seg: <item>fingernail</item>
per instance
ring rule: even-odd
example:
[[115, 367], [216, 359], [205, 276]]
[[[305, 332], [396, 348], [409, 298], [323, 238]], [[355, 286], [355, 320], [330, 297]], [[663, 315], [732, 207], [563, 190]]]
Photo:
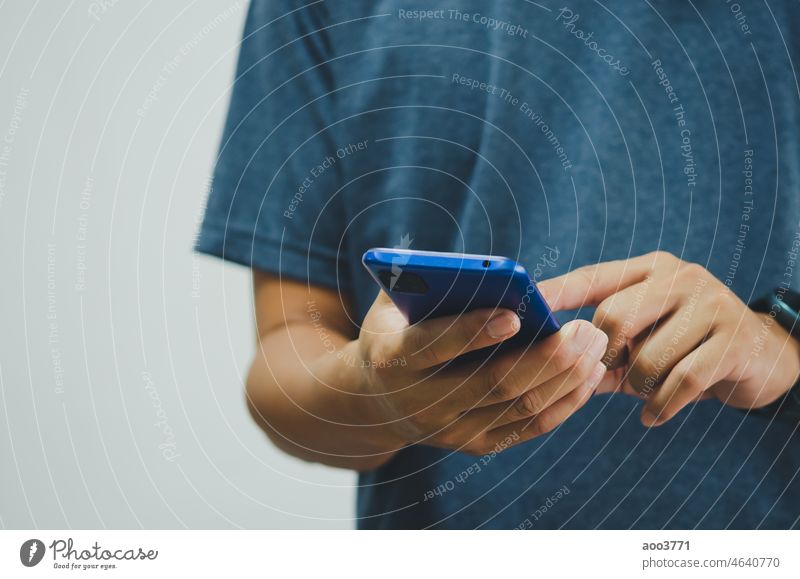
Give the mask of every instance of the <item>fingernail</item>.
[[596, 330], [593, 338], [588, 350], [589, 354], [594, 358], [599, 359], [605, 354], [608, 342], [608, 338], [606, 334], [600, 330]]
[[644, 425], [648, 427], [656, 426], [657, 417], [648, 410], [644, 410], [641, 416], [641, 420]]
[[595, 390], [603, 378], [606, 372], [606, 368], [604, 364], [598, 363], [593, 370], [592, 373], [587, 382], [587, 386], [591, 389]]
[[595, 328], [588, 322], [579, 321], [571, 323], [568, 327], [569, 331], [564, 337], [568, 342], [570, 346], [574, 348], [577, 352], [581, 353], [589, 347], [594, 338]]
[[486, 326], [487, 332], [491, 338], [496, 339], [507, 337], [516, 333], [520, 328], [520, 321], [517, 315], [510, 312], [501, 312], [490, 319]]

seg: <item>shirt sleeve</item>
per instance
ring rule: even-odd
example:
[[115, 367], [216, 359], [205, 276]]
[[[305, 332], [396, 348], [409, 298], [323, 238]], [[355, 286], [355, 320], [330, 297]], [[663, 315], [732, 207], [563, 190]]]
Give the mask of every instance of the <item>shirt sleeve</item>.
[[325, 30], [330, 24], [324, 2], [300, 8], [287, 0], [253, 0], [248, 12], [230, 104], [204, 217], [196, 243], [196, 250], [257, 269], [321, 285], [346, 289], [349, 276], [338, 267], [348, 267], [342, 258], [345, 221], [339, 196], [340, 176], [336, 162], [335, 101], [330, 62], [330, 43]]

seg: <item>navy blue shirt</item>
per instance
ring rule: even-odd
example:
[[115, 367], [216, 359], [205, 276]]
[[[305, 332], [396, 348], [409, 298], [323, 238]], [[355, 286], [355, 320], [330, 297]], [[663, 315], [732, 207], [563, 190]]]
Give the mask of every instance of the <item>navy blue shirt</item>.
[[[436, 7], [424, 1], [322, 1], [302, 7], [287, 1], [255, 1], [250, 7], [230, 109], [197, 249], [252, 267], [347, 292], [360, 320], [378, 291], [359, 263], [362, 251], [374, 246], [399, 246], [411, 240], [411, 248], [506, 255], [525, 264], [538, 280], [581, 266], [662, 249], [705, 266], [746, 302], [779, 285], [798, 289], [797, 251], [800, 246], [800, 90], [797, 73], [800, 51], [800, 3], [780, 0], [758, 4], [697, 1], [570, 0], [567, 4], [521, 0], [462, 1]], [[785, 528], [798, 526], [800, 514], [800, 444], [796, 422], [761, 413], [746, 413], [709, 401], [690, 406], [663, 427], [647, 430], [638, 421], [641, 400], [622, 395], [597, 397], [551, 434], [483, 458], [422, 446], [407, 447], [383, 468], [360, 476], [357, 523], [364, 528]]]

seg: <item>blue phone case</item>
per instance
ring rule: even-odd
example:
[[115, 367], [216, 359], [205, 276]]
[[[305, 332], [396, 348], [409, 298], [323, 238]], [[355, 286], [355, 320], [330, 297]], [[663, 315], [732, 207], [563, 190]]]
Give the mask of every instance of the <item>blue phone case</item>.
[[[505, 308], [516, 312], [522, 322], [520, 332], [504, 344], [518, 348], [557, 332], [561, 328], [524, 267], [512, 259], [496, 256], [381, 248], [374, 248], [363, 253], [362, 262], [376, 282], [383, 288], [411, 325], [428, 318], [458, 314], [480, 308]], [[422, 279], [426, 287], [420, 286], [417, 277]], [[410, 286], [414, 291], [406, 291]]]

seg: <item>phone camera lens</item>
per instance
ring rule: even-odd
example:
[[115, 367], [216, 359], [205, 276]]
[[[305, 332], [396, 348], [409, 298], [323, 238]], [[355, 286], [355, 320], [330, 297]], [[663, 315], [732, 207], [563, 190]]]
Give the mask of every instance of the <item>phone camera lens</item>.
[[384, 287], [390, 291], [395, 292], [419, 294], [425, 294], [428, 290], [428, 285], [422, 277], [414, 273], [405, 271], [397, 271], [383, 270], [379, 272], [379, 277]]

